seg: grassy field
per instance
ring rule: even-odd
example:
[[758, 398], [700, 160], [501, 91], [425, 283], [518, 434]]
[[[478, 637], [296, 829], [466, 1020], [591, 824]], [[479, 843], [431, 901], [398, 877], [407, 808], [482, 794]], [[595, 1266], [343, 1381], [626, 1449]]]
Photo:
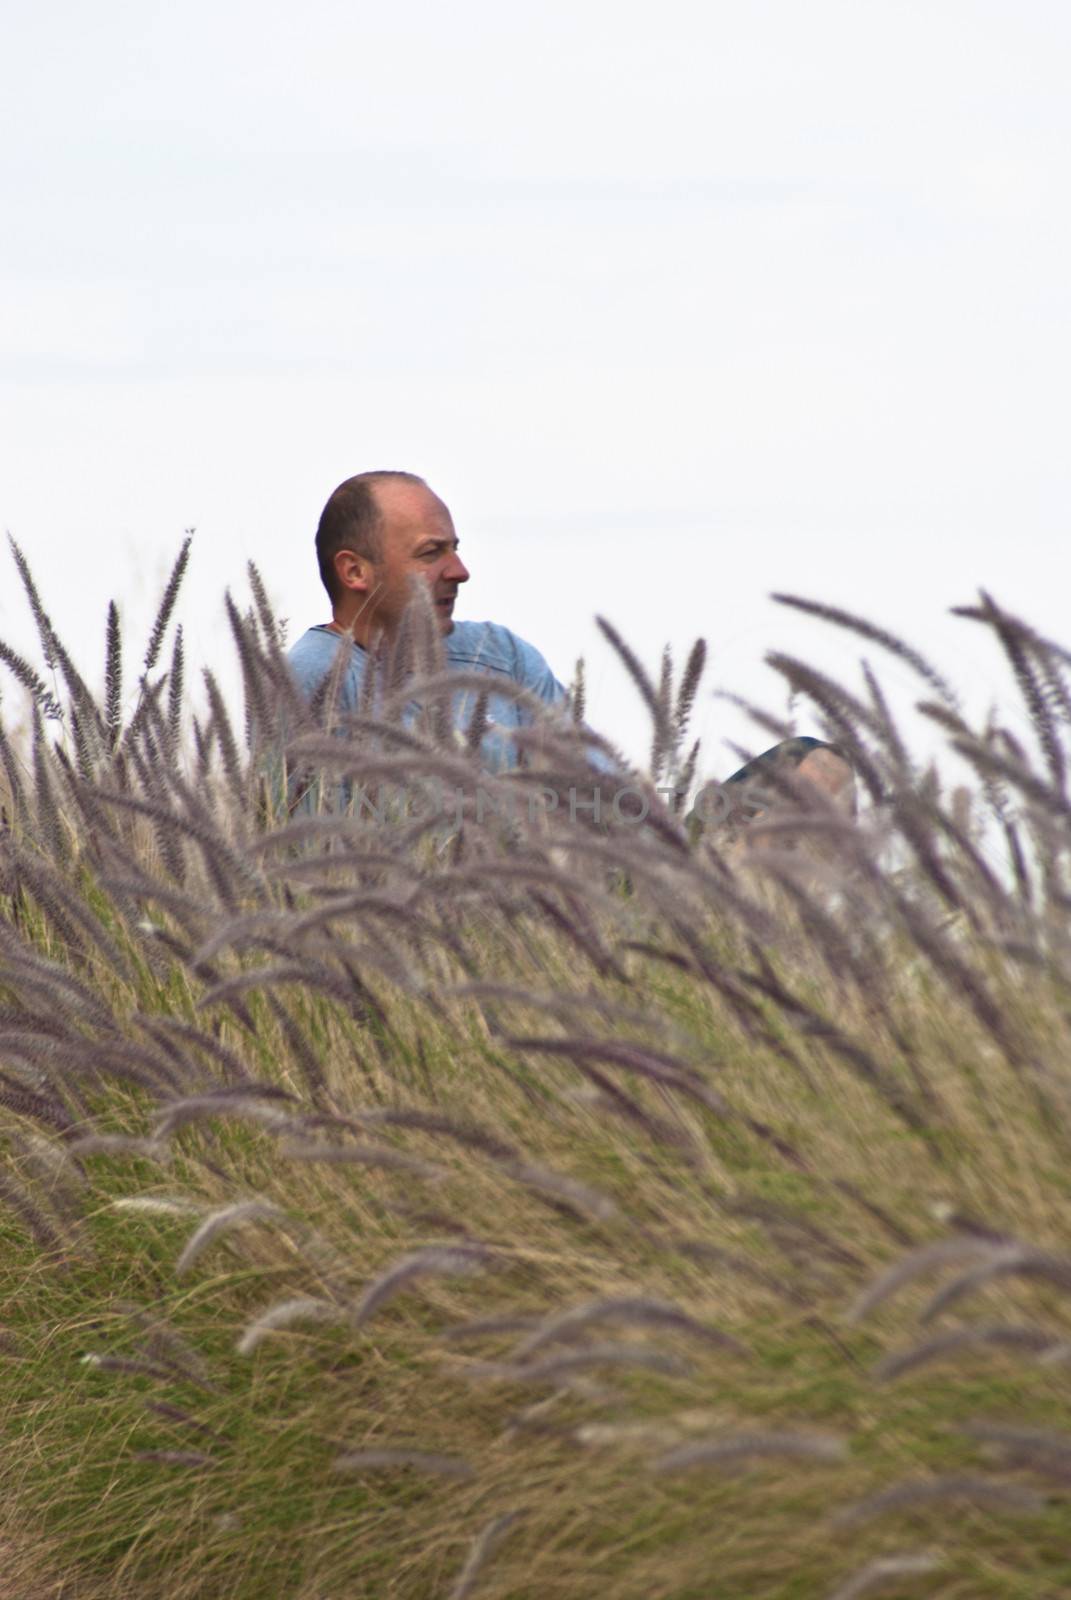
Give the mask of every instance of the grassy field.
[[[691, 781], [686, 723], [702, 660], [650, 682], [624, 649], [654, 729], [645, 825], [548, 801], [592, 780], [581, 727], [534, 726], [524, 773], [480, 777], [473, 736], [453, 739], [433, 642], [419, 616], [380, 670], [378, 701], [352, 722], [293, 700], [257, 576], [251, 613], [229, 613], [246, 685], [245, 717], [233, 725], [210, 678], [195, 722], [172, 614], [182, 562], [128, 689], [117, 619], [109, 621], [104, 695], [93, 696], [56, 639], [30, 581], [44, 666], [6, 654], [29, 724], [0, 743], [5, 828], [0, 843], [0, 1404], [4, 1518], [17, 1593], [115, 1600], [155, 1597], [644, 1600], [905, 1596], [1040, 1598], [1071, 1594], [1069, 1100], [1068, 656], [983, 598], [963, 623], [990, 628], [1033, 726], [1029, 751], [997, 722], [969, 729], [952, 689], [904, 646], [869, 629], [874, 654], [894, 650], [975, 781], [948, 795], [902, 744], [873, 673], [852, 690], [778, 657], [815, 730], [852, 755], [864, 804], [854, 823], [791, 784], [741, 843], [690, 823], [649, 785]], [[416, 815], [412, 786], [432, 773], [467, 798], [458, 822]], [[423, 713], [407, 714], [417, 673]]]

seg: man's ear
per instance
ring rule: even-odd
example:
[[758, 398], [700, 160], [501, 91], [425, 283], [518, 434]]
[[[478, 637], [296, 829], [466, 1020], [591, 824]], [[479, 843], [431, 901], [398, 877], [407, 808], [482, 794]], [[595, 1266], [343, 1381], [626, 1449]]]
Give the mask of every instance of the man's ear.
[[373, 564], [367, 559], [348, 549], [337, 551], [333, 558], [333, 563], [335, 574], [343, 588], [349, 591], [359, 593], [367, 592], [372, 585], [373, 573]]

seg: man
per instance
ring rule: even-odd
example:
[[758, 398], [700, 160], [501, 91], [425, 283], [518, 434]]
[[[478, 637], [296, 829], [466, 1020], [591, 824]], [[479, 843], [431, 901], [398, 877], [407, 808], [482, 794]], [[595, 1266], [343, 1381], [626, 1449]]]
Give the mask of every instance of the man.
[[[538, 650], [501, 624], [453, 620], [459, 587], [469, 579], [449, 509], [418, 475], [397, 471], [371, 471], [348, 479], [331, 494], [320, 519], [315, 542], [320, 574], [332, 605], [332, 621], [311, 628], [292, 646], [288, 661], [301, 689], [310, 696], [335, 663], [337, 651], [349, 639], [350, 658], [341, 677], [338, 702], [343, 710], [356, 710], [372, 646], [393, 636], [412, 594], [414, 580], [428, 585], [449, 668], [486, 673], [489, 678], [488, 732], [481, 747], [490, 766], [510, 765], [516, 758], [512, 743], [494, 730], [521, 727], [531, 720], [528, 711], [507, 695], [493, 695], [495, 679], [508, 680], [552, 707], [563, 706], [567, 694]], [[459, 721], [475, 709], [475, 694], [459, 696], [456, 708]]]
[[[320, 574], [332, 605], [332, 621], [309, 628], [288, 653], [291, 668], [302, 691], [311, 696], [336, 663], [339, 648], [350, 650], [339, 684], [340, 709], [356, 711], [372, 646], [394, 636], [417, 581], [428, 585], [449, 668], [489, 675], [487, 729], [480, 744], [484, 764], [498, 768], [516, 764], [516, 749], [508, 732], [532, 721], [528, 710], [508, 695], [494, 695], [494, 679], [512, 682], [550, 707], [562, 707], [567, 694], [538, 650], [499, 623], [455, 621], [453, 614], [460, 586], [469, 579], [449, 509], [418, 475], [399, 471], [370, 471], [346, 480], [329, 496], [315, 536]], [[695, 814], [698, 821], [745, 822], [777, 802], [777, 771], [792, 770], [830, 797], [840, 799], [851, 790], [852, 770], [842, 758], [813, 738], [789, 740], [737, 772], [725, 785], [707, 785]], [[464, 727], [477, 699], [472, 692], [454, 698], [455, 721]], [[594, 770], [606, 776], [617, 770], [600, 752], [592, 750], [588, 758]]]

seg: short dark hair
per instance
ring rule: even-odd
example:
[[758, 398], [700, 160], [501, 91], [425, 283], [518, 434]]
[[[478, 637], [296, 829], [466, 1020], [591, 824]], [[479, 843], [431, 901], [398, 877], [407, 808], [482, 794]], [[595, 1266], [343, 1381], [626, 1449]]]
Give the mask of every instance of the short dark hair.
[[380, 481], [401, 480], [423, 485], [425, 481], [416, 474], [394, 470], [374, 470], [359, 474], [343, 482], [331, 494], [320, 517], [315, 543], [320, 576], [333, 605], [340, 596], [341, 588], [334, 565], [334, 558], [341, 550], [350, 550], [366, 559], [377, 562], [382, 559], [382, 515], [373, 490]]

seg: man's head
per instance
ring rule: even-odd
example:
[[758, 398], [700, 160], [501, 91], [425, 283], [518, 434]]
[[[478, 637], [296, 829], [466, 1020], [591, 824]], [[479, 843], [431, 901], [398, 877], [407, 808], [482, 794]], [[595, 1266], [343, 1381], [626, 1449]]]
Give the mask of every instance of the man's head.
[[470, 577], [457, 552], [458, 542], [448, 508], [417, 475], [402, 472], [372, 471], [348, 479], [333, 492], [321, 515], [315, 543], [321, 578], [331, 598], [335, 623], [352, 631], [359, 642], [366, 645], [374, 634], [394, 630], [409, 600], [414, 579], [428, 584], [443, 634], [451, 631], [453, 606], [458, 586]]

